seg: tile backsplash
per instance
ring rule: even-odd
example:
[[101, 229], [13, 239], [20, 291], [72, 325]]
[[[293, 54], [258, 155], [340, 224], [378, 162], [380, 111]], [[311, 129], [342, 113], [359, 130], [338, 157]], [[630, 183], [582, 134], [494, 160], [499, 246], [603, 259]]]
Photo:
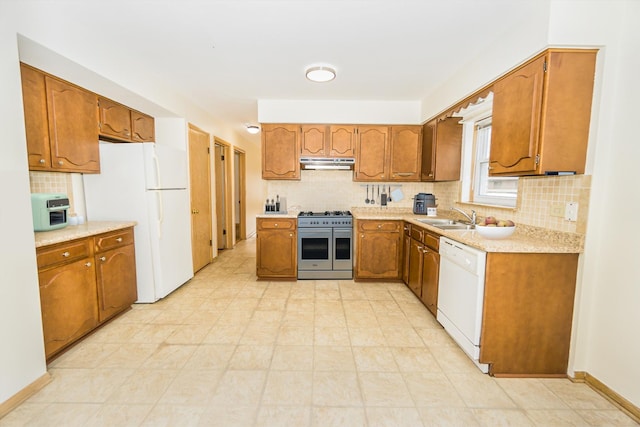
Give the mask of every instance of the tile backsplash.
[[30, 193], [65, 193], [69, 197], [70, 205], [69, 213], [75, 213], [75, 209], [73, 185], [73, 174], [69, 173], [51, 172], [29, 171], [30, 185]]
[[[499, 218], [510, 219], [517, 223], [566, 232], [585, 234], [591, 182], [591, 175], [576, 175], [574, 176], [542, 177], [523, 177], [519, 179], [518, 195], [518, 203], [515, 209], [460, 203], [460, 181], [431, 183], [369, 183], [370, 197], [372, 187], [377, 195], [378, 186], [388, 188], [391, 184], [391, 190], [400, 189], [404, 196], [403, 200], [390, 202], [388, 208], [412, 208], [413, 204], [412, 196], [420, 192], [435, 194], [439, 213], [456, 206], [467, 211], [474, 209], [479, 216], [493, 215]], [[365, 205], [367, 183], [352, 181], [352, 171], [322, 171], [302, 170], [300, 181], [291, 181], [271, 180], [267, 181], [267, 192], [263, 198], [287, 197], [287, 207], [313, 211], [336, 210], [345, 210], [357, 207], [381, 207], [377, 205]], [[577, 221], [567, 221], [563, 218], [552, 215], [558, 206], [564, 207], [567, 202], [578, 202], [578, 212]]]

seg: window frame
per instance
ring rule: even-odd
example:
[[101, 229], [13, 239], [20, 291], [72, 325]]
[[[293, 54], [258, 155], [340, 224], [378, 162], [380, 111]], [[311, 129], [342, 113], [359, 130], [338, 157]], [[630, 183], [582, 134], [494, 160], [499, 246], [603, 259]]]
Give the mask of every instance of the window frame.
[[[460, 201], [464, 203], [493, 206], [504, 208], [515, 208], [518, 200], [518, 191], [513, 195], [504, 196], [493, 194], [482, 194], [481, 187], [482, 183], [491, 180], [509, 180], [518, 181], [518, 177], [488, 177], [488, 159], [479, 159], [478, 134], [478, 126], [486, 128], [492, 120], [492, 104], [493, 96], [491, 92], [486, 98], [481, 99], [458, 112], [455, 116], [460, 117], [463, 128], [463, 149], [461, 177], [461, 188]], [[481, 163], [486, 161], [487, 181], [480, 176]]]

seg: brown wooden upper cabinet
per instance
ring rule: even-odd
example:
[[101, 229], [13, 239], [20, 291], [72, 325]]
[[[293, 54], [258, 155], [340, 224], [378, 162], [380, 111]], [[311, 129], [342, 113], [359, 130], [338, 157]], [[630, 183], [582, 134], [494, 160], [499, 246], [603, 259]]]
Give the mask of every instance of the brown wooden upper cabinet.
[[30, 170], [96, 173], [100, 171], [98, 143], [97, 95], [71, 84], [55, 78], [29, 66], [21, 64], [23, 100], [28, 157]]
[[433, 120], [427, 123], [423, 127], [422, 144], [422, 162], [421, 181], [454, 181], [460, 179], [462, 136], [462, 126], [459, 122], [459, 118], [451, 117], [441, 120]]
[[303, 157], [329, 157], [333, 158], [338, 157], [354, 157], [355, 153], [355, 148], [356, 126], [350, 125], [301, 125], [301, 146], [300, 155]]
[[391, 131], [389, 165], [389, 180], [394, 181], [420, 181], [421, 175], [422, 126], [392, 126]]
[[355, 181], [384, 181], [388, 179], [389, 174], [388, 170], [389, 138], [389, 126], [360, 126], [357, 131], [358, 133], [356, 140], [356, 160], [354, 178]]
[[543, 175], [550, 172], [567, 172], [584, 173], [589, 127], [597, 50], [549, 49], [494, 83], [491, 153], [490, 151], [490, 176]]
[[359, 126], [357, 130], [356, 147], [356, 161], [354, 181], [420, 181], [420, 172], [422, 131], [421, 126]]
[[300, 180], [300, 165], [299, 161], [300, 145], [300, 129], [299, 125], [274, 124], [263, 124], [261, 133], [262, 151], [262, 179], [281, 179]]
[[147, 115], [131, 109], [123, 105], [106, 98], [100, 97], [98, 101], [99, 111], [99, 116], [100, 136], [107, 139], [125, 142], [154, 142], [155, 138], [155, 133], [154, 118]]

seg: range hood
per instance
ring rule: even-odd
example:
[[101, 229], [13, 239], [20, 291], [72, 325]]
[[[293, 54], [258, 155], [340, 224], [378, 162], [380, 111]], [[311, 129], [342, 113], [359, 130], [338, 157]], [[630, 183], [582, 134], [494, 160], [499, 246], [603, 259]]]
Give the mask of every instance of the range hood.
[[349, 170], [353, 169], [355, 162], [355, 158], [325, 158], [305, 157], [301, 157], [300, 162], [302, 169], [313, 170]]

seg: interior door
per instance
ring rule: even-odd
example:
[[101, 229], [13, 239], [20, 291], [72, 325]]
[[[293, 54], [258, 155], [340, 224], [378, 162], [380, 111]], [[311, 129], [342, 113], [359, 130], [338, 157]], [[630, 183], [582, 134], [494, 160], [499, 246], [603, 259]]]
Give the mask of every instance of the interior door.
[[191, 224], [193, 267], [194, 274], [212, 261], [212, 227], [211, 192], [210, 149], [210, 135], [189, 123], [189, 151], [190, 173], [191, 207]]
[[222, 250], [227, 248], [227, 230], [226, 225], [227, 221], [226, 212], [227, 208], [226, 203], [226, 160], [224, 147], [221, 144], [215, 143], [215, 176], [216, 196], [217, 238], [217, 249]]
[[235, 242], [246, 239], [246, 199], [245, 176], [245, 152], [235, 148], [234, 153], [234, 207], [235, 231]]

